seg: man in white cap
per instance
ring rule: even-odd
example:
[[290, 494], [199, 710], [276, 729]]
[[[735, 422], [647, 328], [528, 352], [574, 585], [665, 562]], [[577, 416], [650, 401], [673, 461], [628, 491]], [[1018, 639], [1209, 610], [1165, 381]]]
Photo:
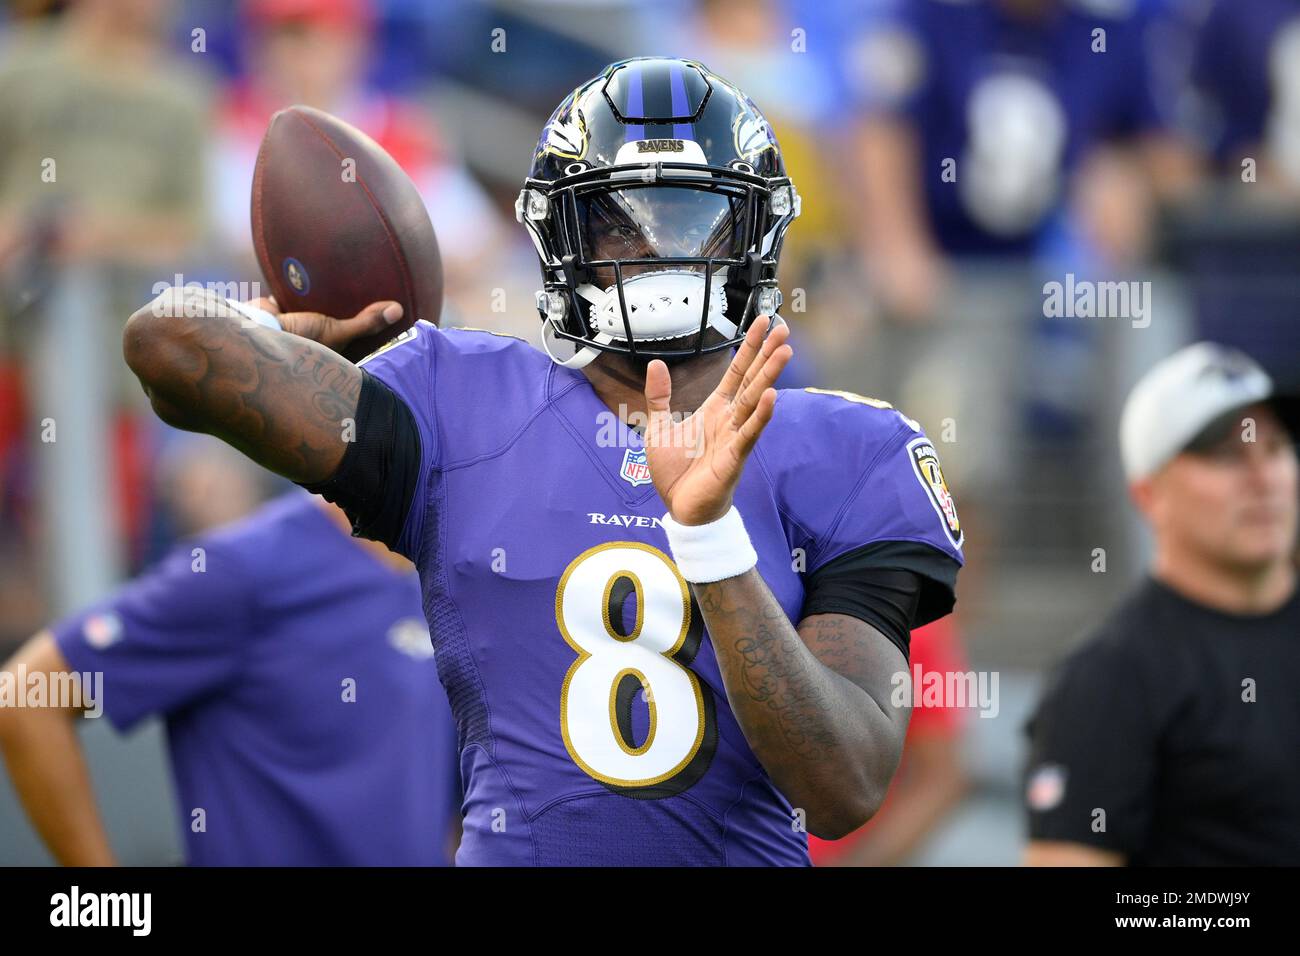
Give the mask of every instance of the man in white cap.
[[1063, 663], [1028, 726], [1032, 744], [1025, 789], [1030, 839], [1025, 861], [1032, 865], [1300, 865], [1300, 610], [1295, 559], [1299, 490], [1296, 452], [1283, 404], [1265, 371], [1242, 353], [1199, 342], [1158, 363], [1134, 388], [1123, 411], [1120, 430], [1122, 458], [1133, 500], [1153, 532], [1155, 549], [1150, 572], [1096, 633]]

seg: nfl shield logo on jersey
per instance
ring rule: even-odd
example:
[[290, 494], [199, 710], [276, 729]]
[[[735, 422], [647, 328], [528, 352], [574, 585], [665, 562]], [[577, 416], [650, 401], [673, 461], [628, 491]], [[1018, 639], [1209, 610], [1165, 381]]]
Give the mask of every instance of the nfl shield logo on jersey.
[[1063, 766], [1055, 764], [1045, 764], [1038, 767], [1029, 778], [1027, 789], [1027, 801], [1031, 809], [1041, 812], [1049, 811], [1060, 804], [1065, 795], [1066, 783], [1066, 770]]
[[622, 478], [634, 487], [652, 482], [645, 449], [634, 449], [628, 448], [625, 453], [620, 473]]

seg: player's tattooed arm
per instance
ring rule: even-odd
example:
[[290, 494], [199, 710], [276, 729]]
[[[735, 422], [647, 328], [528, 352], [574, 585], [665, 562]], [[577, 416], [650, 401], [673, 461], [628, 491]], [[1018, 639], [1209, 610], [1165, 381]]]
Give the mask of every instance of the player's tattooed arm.
[[123, 337], [124, 356], [161, 419], [178, 428], [211, 434], [224, 440], [256, 462], [292, 480], [305, 483], [324, 481], [336, 471], [347, 448], [347, 426], [355, 417], [362, 379], [361, 370], [336, 352], [354, 338], [379, 331], [400, 316], [400, 306], [387, 301], [374, 304], [352, 319], [339, 321], [309, 312], [280, 315], [284, 333], [259, 326], [235, 311], [220, 297], [206, 291], [171, 289], [135, 313], [126, 324]]
[[891, 675], [906, 670], [906, 662], [893, 644], [871, 626], [847, 615], [824, 614], [807, 617], [795, 628], [755, 568], [744, 574], [715, 583], [691, 585], [710, 633], [731, 707], [752, 750], [792, 806], [806, 813], [807, 827], [814, 835], [834, 839], [851, 832], [877, 812], [898, 765], [910, 710], [890, 706]]

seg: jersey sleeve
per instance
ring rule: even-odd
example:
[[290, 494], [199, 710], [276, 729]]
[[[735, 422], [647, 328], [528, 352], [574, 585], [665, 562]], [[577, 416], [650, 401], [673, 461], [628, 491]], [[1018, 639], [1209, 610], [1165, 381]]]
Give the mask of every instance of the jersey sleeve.
[[1151, 818], [1155, 780], [1157, 733], [1148, 705], [1151, 695], [1142, 687], [1142, 673], [1136, 662], [1118, 646], [1095, 642], [1072, 657], [1061, 667], [1029, 722], [1030, 752], [1024, 791], [1030, 839], [1076, 843], [1131, 854], [1141, 846]]
[[904, 541], [928, 547], [961, 564], [964, 537], [953, 496], [946, 483], [936, 448], [920, 429], [899, 432], [869, 466], [859, 486], [850, 494], [841, 513], [824, 538], [821, 558], [828, 559], [860, 545], [879, 541]]
[[155, 567], [105, 600], [56, 624], [52, 629], [57, 644], [72, 671], [103, 673], [102, 704], [105, 713], [117, 729], [126, 731], [146, 716], [168, 714], [226, 686], [239, 674], [248, 638], [254, 624], [253, 595], [238, 553], [207, 539], [177, 550]]
[[783, 457], [780, 497], [793, 545], [805, 551], [807, 577], [846, 557], [860, 573], [870, 573], [872, 568], [912, 571], [923, 580], [912, 627], [918, 627], [951, 611], [956, 574], [962, 563], [963, 534], [954, 499], [947, 486], [936, 450], [919, 425], [886, 403], [849, 393], [808, 390], [781, 393], [783, 424], [777, 446], [766, 453]]

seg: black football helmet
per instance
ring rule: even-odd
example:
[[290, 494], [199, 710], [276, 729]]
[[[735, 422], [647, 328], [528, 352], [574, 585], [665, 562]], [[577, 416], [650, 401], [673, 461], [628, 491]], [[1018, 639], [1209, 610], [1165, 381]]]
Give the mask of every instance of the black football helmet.
[[645, 56], [613, 63], [564, 99], [542, 131], [529, 175], [516, 202], [516, 216], [535, 241], [545, 284], [537, 305], [550, 334], [577, 344], [575, 356], [556, 362], [581, 368], [603, 351], [645, 358], [678, 358], [734, 347], [758, 314], [775, 315], [782, 299], [777, 284], [777, 268], [785, 232], [799, 212], [800, 200], [785, 172], [777, 140], [766, 120], [744, 93], [696, 61]]

